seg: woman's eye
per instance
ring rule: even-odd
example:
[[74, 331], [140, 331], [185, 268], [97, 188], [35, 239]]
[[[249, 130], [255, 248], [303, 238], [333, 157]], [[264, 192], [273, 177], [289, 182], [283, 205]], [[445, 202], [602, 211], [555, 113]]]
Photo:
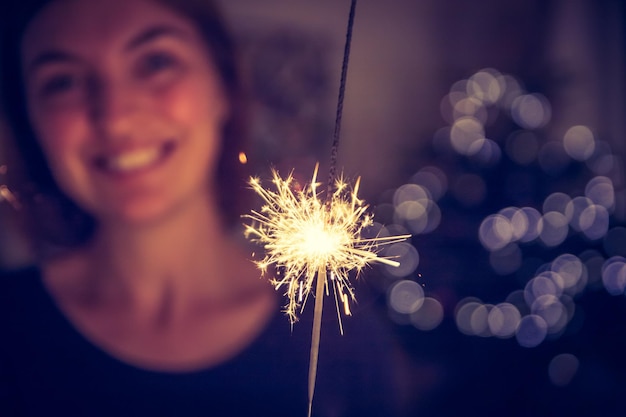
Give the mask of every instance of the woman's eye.
[[79, 87], [80, 82], [75, 76], [68, 74], [64, 74], [60, 75], [54, 76], [44, 82], [41, 87], [40, 90], [41, 95], [45, 97], [49, 97], [67, 93], [71, 92]]
[[176, 69], [178, 62], [175, 57], [165, 53], [153, 53], [147, 55], [141, 60], [137, 70], [137, 73], [140, 77], [147, 78], [158, 75], [164, 72]]

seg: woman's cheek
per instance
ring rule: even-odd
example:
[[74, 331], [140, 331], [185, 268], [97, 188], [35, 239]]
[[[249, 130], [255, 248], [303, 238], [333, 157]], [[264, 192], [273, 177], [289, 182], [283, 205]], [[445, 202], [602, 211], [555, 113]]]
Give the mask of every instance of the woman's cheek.
[[162, 116], [171, 121], [180, 123], [191, 122], [195, 120], [198, 116], [197, 102], [195, 103], [193, 88], [186, 83], [177, 83], [161, 90], [155, 95], [154, 100], [159, 111], [159, 116]]
[[87, 138], [89, 137], [84, 112], [75, 110], [69, 112], [67, 109], [63, 111], [51, 111], [41, 118], [35, 123], [37, 136], [44, 151], [49, 158], [53, 157], [58, 160], [74, 156], [80, 146], [85, 144]]
[[207, 71], [207, 74], [201, 73], [192, 73], [180, 80], [169, 88], [162, 91], [161, 95], [158, 99], [163, 107], [163, 111], [169, 115], [173, 120], [183, 123], [197, 123], [204, 124], [208, 122], [220, 123], [224, 117], [225, 109], [225, 100], [220, 86], [216, 84], [215, 74], [211, 73]]

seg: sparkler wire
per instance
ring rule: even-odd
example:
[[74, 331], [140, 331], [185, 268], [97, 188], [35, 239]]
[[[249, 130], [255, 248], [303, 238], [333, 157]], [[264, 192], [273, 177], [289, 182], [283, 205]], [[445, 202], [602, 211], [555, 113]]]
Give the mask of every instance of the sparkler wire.
[[335, 124], [333, 137], [333, 141], [331, 149], [331, 156], [329, 174], [327, 185], [328, 189], [328, 194], [331, 194], [336, 178], [336, 170], [337, 158], [340, 134], [346, 83], [348, 65], [349, 61], [352, 32], [354, 20], [356, 4], [357, 0], [352, 0], [351, 5], [348, 22], [345, 45], [342, 66], [337, 106]]

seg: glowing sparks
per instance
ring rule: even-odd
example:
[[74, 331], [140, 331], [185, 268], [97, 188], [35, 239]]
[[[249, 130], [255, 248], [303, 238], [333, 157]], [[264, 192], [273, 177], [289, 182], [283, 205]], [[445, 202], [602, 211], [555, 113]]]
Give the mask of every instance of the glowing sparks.
[[325, 201], [319, 198], [316, 166], [311, 182], [303, 188], [299, 188], [290, 174], [285, 180], [274, 169], [273, 180], [275, 191], [263, 188], [258, 178], [251, 178], [250, 186], [265, 202], [260, 211], [253, 211], [246, 217], [252, 220], [252, 224], [246, 226], [246, 236], [264, 246], [267, 255], [256, 263], [263, 273], [267, 273], [270, 266], [275, 266], [276, 276], [270, 280], [276, 289], [285, 288], [288, 301], [284, 310], [293, 324], [296, 320], [314, 286], [315, 277], [322, 278], [326, 294], [332, 286], [339, 315], [340, 305], [346, 314], [350, 314], [349, 301], [355, 298], [354, 290], [349, 280], [350, 271], [360, 272], [366, 265], [376, 262], [397, 266], [397, 261], [378, 256], [377, 250], [380, 245], [394, 243], [407, 239], [410, 235], [386, 237], [362, 238], [361, 235], [365, 228], [373, 224], [373, 217], [367, 213], [367, 206], [357, 196], [359, 181], [352, 188], [341, 177], [334, 185], [334, 191]]

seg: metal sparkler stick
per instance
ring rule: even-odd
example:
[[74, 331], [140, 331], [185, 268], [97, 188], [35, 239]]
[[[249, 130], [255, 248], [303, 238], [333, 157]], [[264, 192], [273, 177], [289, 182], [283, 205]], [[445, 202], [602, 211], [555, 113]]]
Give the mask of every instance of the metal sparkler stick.
[[312, 337], [310, 355], [308, 387], [308, 417], [311, 417], [313, 399], [316, 381], [318, 359], [319, 357], [319, 350], [321, 327], [321, 321], [323, 308], [324, 290], [326, 279], [326, 268], [323, 267], [319, 269], [317, 276], [315, 297], [314, 316], [312, 330]]

